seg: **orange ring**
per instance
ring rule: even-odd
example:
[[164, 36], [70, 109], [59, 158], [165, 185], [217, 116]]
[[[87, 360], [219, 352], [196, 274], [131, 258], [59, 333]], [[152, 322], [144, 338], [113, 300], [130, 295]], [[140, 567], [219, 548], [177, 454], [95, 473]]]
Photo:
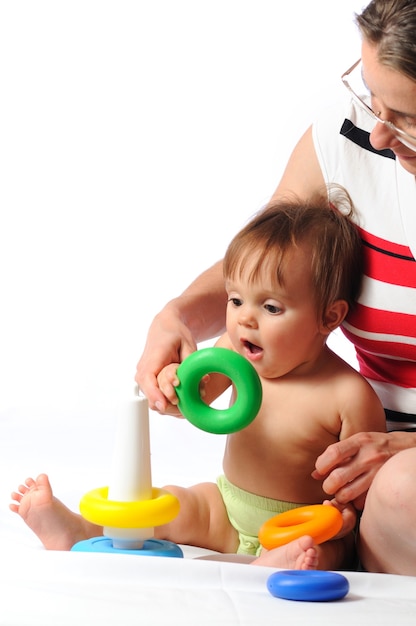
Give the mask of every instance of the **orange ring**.
[[330, 505], [311, 505], [309, 506], [295, 508], [275, 516], [264, 523], [260, 529], [259, 534], [259, 540], [263, 547], [269, 550], [287, 543], [302, 536], [307, 535], [312, 536], [316, 543], [319, 544], [332, 538], [341, 530], [343, 523], [342, 516], [338, 509]]

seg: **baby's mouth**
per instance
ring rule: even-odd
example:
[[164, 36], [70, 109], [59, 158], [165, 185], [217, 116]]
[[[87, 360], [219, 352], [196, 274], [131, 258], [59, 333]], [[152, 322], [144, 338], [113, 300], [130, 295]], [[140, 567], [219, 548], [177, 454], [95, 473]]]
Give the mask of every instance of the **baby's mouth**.
[[243, 346], [252, 354], [258, 354], [262, 352], [263, 351], [262, 348], [246, 340], [243, 340]]

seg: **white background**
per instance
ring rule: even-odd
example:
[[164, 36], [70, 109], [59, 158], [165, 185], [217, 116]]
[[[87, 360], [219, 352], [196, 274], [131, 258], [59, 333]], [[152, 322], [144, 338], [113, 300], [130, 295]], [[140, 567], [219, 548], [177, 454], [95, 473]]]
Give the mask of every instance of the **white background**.
[[[104, 624], [137, 623], [138, 613], [151, 623], [168, 611], [172, 623], [208, 623], [214, 613], [233, 623], [276, 623], [276, 609], [298, 624], [309, 620], [306, 603], [280, 604], [265, 591], [266, 572], [234, 565], [186, 561], [178, 572], [173, 561], [159, 568], [152, 562], [141, 572], [137, 561], [116, 561], [109, 567], [95, 555], [86, 555], [81, 564], [64, 552], [37, 553], [40, 544], [19, 518], [8, 510], [8, 494], [27, 475], [47, 470], [59, 496], [75, 510], [84, 492], [105, 483], [116, 418], [112, 408], [128, 395], [150, 321], [159, 308], [208, 265], [220, 257], [233, 233], [272, 195], [294, 143], [321, 107], [341, 94], [339, 75], [361, 54], [352, 11], [361, 9], [361, 0], [111, 0], [0, 0], [0, 525], [3, 542], [2, 615], [12, 624]], [[215, 478], [220, 466], [222, 438], [199, 431], [186, 422], [151, 414], [153, 485]], [[350, 575], [351, 591], [347, 604], [329, 603], [314, 606], [315, 623], [363, 623], [358, 614], [371, 613], [379, 624], [414, 623], [413, 580]], [[163, 591], [163, 607], [157, 600]]]
[[[47, 470], [60, 493], [74, 489], [74, 503], [87, 485], [85, 464], [98, 476], [108, 469], [117, 407], [131, 393], [135, 369], [153, 316], [167, 300], [180, 292], [195, 276], [222, 256], [229, 240], [253, 213], [266, 203], [276, 187], [293, 146], [321, 107], [344, 95], [339, 75], [360, 56], [360, 42], [353, 15], [365, 4], [360, 0], [301, 0], [297, 2], [274, 0], [18, 1], [0, 2], [0, 321], [0, 425], [5, 427], [0, 442], [15, 461], [13, 470], [8, 464], [8, 490], [26, 475]], [[223, 438], [200, 432], [185, 421], [151, 414], [152, 470], [156, 485], [214, 478], [220, 469]], [[25, 442], [19, 433], [29, 421], [37, 433]]]
[[35, 420], [44, 411], [67, 410], [88, 420], [88, 411], [108, 410], [129, 392], [151, 318], [169, 298], [179, 293], [201, 271], [221, 257], [229, 240], [253, 212], [265, 204], [276, 186], [294, 144], [320, 109], [342, 95], [341, 73], [360, 56], [360, 43], [353, 15], [367, 3], [362, 0], [300, 0], [296, 2], [272, 0], [19, 1], [8, 0], [0, 3], [0, 297], [0, 411], [33, 407]]

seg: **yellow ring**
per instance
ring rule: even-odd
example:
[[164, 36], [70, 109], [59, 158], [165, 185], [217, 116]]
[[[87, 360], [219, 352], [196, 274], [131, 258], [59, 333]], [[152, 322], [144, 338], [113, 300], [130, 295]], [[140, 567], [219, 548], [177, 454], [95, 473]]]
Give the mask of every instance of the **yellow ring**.
[[322, 543], [333, 537], [341, 530], [343, 523], [342, 516], [338, 509], [330, 505], [311, 505], [296, 508], [275, 516], [264, 523], [259, 532], [259, 539], [262, 546], [269, 550], [287, 543], [302, 536], [307, 535], [312, 536], [317, 544]]
[[175, 496], [166, 491], [156, 488], [152, 488], [152, 499], [143, 501], [125, 502], [108, 500], [108, 487], [102, 487], [90, 491], [83, 496], [80, 502], [80, 513], [86, 520], [98, 525], [119, 528], [145, 528], [159, 526], [170, 522], [176, 517], [179, 511], [179, 501]]

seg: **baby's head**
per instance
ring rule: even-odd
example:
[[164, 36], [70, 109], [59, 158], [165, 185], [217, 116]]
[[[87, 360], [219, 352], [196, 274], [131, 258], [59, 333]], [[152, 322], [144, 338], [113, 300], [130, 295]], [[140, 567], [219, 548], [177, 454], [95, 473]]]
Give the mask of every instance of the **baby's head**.
[[325, 321], [325, 313], [329, 305], [338, 300], [345, 300], [350, 308], [354, 305], [360, 292], [363, 267], [362, 244], [357, 228], [351, 218], [353, 209], [349, 200], [345, 195], [342, 211], [322, 198], [306, 203], [299, 201], [282, 200], [274, 203], [258, 213], [234, 238], [227, 249], [224, 261], [224, 275], [225, 279], [242, 278], [253, 283], [267, 275], [272, 284], [283, 286], [290, 280], [290, 266], [288, 262], [288, 252], [300, 247], [310, 255], [310, 268], [312, 287], [315, 294], [318, 320]]

